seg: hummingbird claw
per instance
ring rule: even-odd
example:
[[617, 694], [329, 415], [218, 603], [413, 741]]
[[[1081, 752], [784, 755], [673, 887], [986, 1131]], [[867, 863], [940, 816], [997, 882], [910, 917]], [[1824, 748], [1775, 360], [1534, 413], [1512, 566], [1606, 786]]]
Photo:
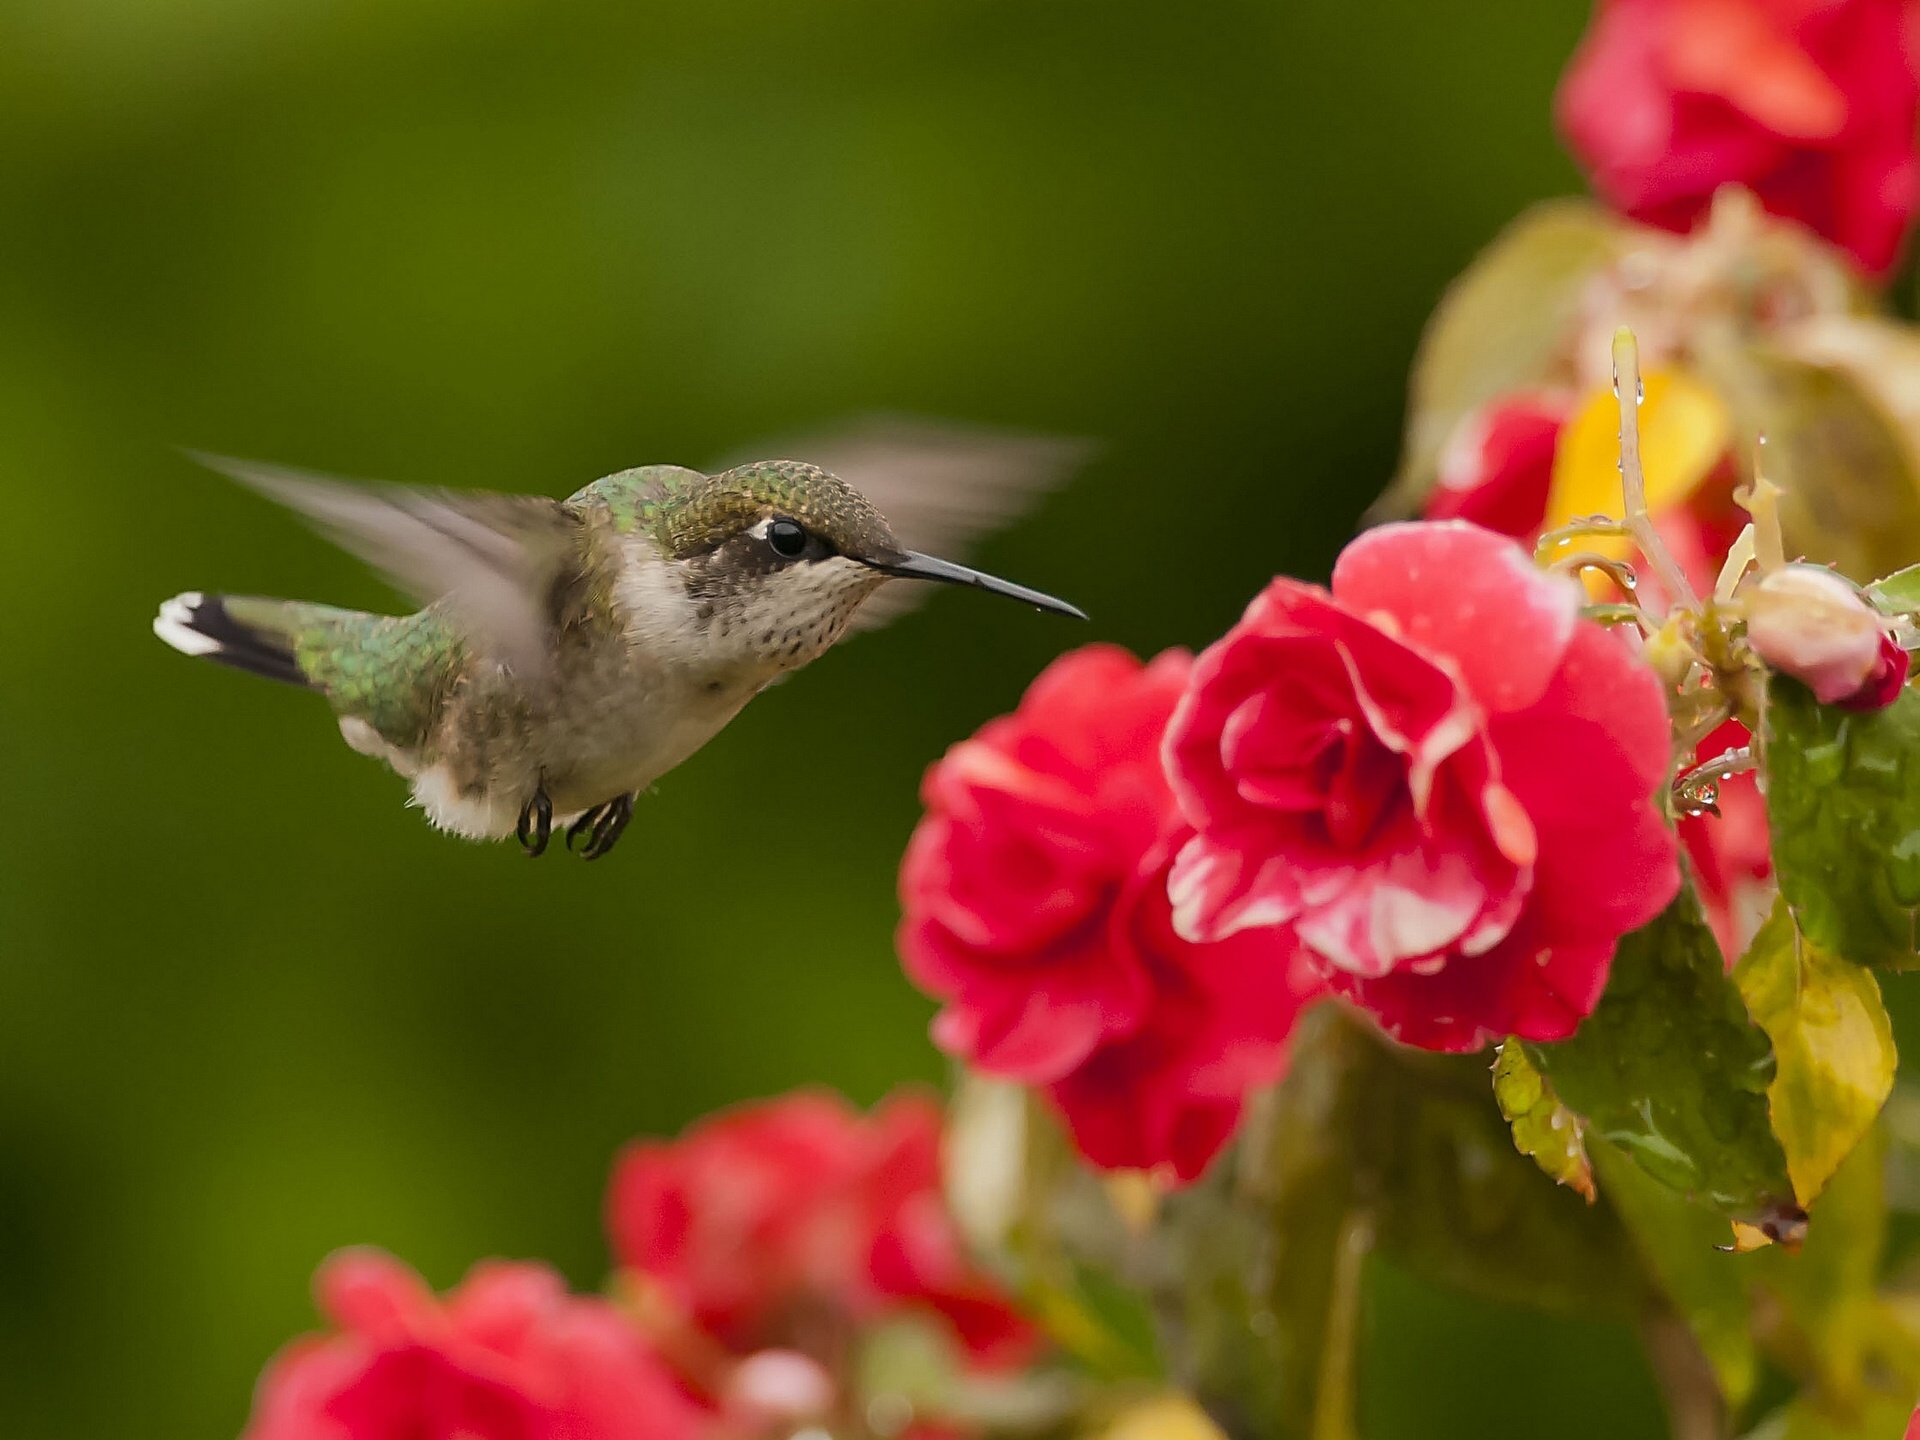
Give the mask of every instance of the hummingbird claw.
[[623, 832], [631, 818], [635, 796], [626, 794], [593, 807], [581, 815], [566, 831], [566, 844], [569, 851], [573, 851], [575, 839], [585, 836], [588, 843], [577, 853], [589, 861], [599, 858], [608, 852]]
[[547, 847], [552, 829], [552, 806], [542, 784], [521, 812], [516, 829], [516, 835], [526, 854], [531, 858], [541, 856]]

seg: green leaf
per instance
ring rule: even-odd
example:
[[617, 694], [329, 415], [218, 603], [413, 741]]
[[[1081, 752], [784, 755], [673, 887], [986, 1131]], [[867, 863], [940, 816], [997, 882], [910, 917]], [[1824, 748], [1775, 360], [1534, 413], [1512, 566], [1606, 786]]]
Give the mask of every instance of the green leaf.
[[1598, 1140], [1590, 1152], [1605, 1198], [1617, 1212], [1641, 1258], [1676, 1314], [1685, 1322], [1712, 1369], [1722, 1395], [1729, 1407], [1738, 1408], [1751, 1396], [1758, 1370], [1747, 1283], [1748, 1258], [1726, 1253], [1727, 1223], [1658, 1181], [1614, 1147]]
[[1912, 565], [1865, 586], [1867, 595], [1882, 612], [1889, 615], [1909, 615], [1920, 611], [1920, 565]]
[[1776, 1067], [1768, 1095], [1773, 1130], [1785, 1152], [1795, 1194], [1801, 1206], [1810, 1205], [1846, 1157], [1871, 1130], [1892, 1086], [1897, 1060], [1890, 1024], [1873, 972], [1837, 958], [1809, 942], [1799, 932], [1784, 901], [1780, 900], [1734, 971], [1735, 981], [1753, 1018], [1771, 1039]]
[[1545, 1174], [1592, 1202], [1595, 1198], [1592, 1170], [1583, 1142], [1584, 1122], [1561, 1102], [1553, 1087], [1533, 1064], [1521, 1042], [1511, 1037], [1498, 1048], [1493, 1069], [1493, 1088], [1497, 1104], [1512, 1128], [1515, 1147], [1522, 1154], [1532, 1157]]
[[1690, 885], [1658, 919], [1621, 940], [1601, 1003], [1570, 1040], [1527, 1047], [1562, 1099], [1589, 1122], [1589, 1133], [1618, 1145], [1654, 1178], [1736, 1220], [1747, 1221], [1775, 1239], [1792, 1239], [1805, 1219], [1796, 1202], [1783, 1151], [1770, 1126], [1767, 1091], [1776, 1070], [1767, 1036], [1750, 1018], [1737, 988], [1725, 973], [1720, 952]]
[[1905, 968], [1916, 963], [1916, 910], [1920, 908], [1920, 695], [1910, 688], [1883, 711], [1860, 713], [1820, 705], [1803, 684], [1778, 674], [1769, 683], [1763, 726], [1763, 755], [1774, 862], [1781, 890], [1803, 935], [1826, 952], [1857, 964]]
[[1502, 232], [1450, 286], [1425, 327], [1410, 379], [1407, 428], [1400, 470], [1375, 509], [1381, 519], [1415, 512], [1433, 484], [1438, 455], [1459, 423], [1480, 406], [1506, 393], [1555, 381], [1591, 276], [1627, 248], [1629, 231], [1603, 209], [1586, 201], [1560, 200], [1533, 207]]

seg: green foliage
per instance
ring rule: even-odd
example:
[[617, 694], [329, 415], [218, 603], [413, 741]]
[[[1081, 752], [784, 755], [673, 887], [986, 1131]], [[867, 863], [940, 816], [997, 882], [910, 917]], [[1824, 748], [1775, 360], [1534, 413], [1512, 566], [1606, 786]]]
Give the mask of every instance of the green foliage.
[[1516, 1149], [1532, 1158], [1547, 1175], [1591, 1201], [1595, 1198], [1592, 1170], [1583, 1141], [1584, 1122], [1560, 1101], [1557, 1093], [1528, 1056], [1522, 1043], [1511, 1037], [1498, 1048], [1493, 1070], [1493, 1086], [1496, 1103], [1512, 1128]]
[[1750, 1018], [1739, 991], [1726, 975], [1716, 942], [1689, 887], [1655, 921], [1621, 940], [1601, 1003], [1570, 1040], [1527, 1047], [1566, 1104], [1588, 1121], [1588, 1133], [1619, 1146], [1650, 1174], [1674, 1189], [1779, 1238], [1792, 1236], [1803, 1221], [1780, 1145], [1770, 1126], [1766, 1093], [1776, 1070], [1767, 1036]]
[[1916, 962], [1915, 913], [1920, 904], [1920, 696], [1909, 689], [1883, 711], [1858, 713], [1820, 705], [1800, 682], [1777, 674], [1769, 683], [1763, 731], [1768, 813], [1779, 885], [1801, 933], [1821, 949], [1852, 963], [1903, 968]]
[[1733, 1408], [1742, 1405], [1753, 1391], [1758, 1369], [1758, 1353], [1752, 1330], [1752, 1306], [1739, 1257], [1726, 1253], [1727, 1222], [1654, 1178], [1615, 1147], [1597, 1140], [1590, 1149], [1605, 1197], [1619, 1215], [1640, 1260], [1672, 1310], [1685, 1323], [1711, 1367], [1723, 1399]]
[[1155, 1230], [1161, 1258], [1141, 1273], [1162, 1278], [1156, 1294], [1171, 1371], [1197, 1394], [1231, 1434], [1286, 1439], [1324, 1434], [1352, 1411], [1342, 1387], [1351, 1377], [1353, 1266], [1368, 1247], [1416, 1276], [1493, 1300], [1554, 1312], [1631, 1319], [1644, 1311], [1650, 1293], [1614, 1214], [1554, 1185], [1515, 1149], [1508, 1128], [1489, 1099], [1485, 1057], [1439, 1057], [1393, 1044], [1337, 1003], [1311, 1010], [1296, 1032], [1290, 1075], [1250, 1116], [1240, 1146], [1197, 1186], [1169, 1197]]
[[1909, 615], [1920, 611], [1920, 564], [1906, 567], [1867, 585], [1866, 593], [1876, 606], [1888, 615]]
[[1777, 901], [1771, 915], [1737, 965], [1733, 976], [1751, 1015], [1772, 1041], [1776, 1072], [1768, 1091], [1772, 1128], [1784, 1149], [1796, 1199], [1809, 1206], [1851, 1151], [1870, 1130], [1892, 1086], [1897, 1060], [1890, 1023], [1873, 972], [1824, 952], [1801, 936], [1784, 901]]

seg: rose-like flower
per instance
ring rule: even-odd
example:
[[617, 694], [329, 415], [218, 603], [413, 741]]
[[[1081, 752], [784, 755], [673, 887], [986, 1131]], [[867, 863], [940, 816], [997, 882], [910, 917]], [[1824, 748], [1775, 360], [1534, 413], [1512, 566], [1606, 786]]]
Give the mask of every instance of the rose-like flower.
[[947, 1002], [934, 1027], [938, 1044], [992, 1073], [1029, 1082], [1049, 1083], [1072, 1071], [1106, 1038], [1129, 1035], [1142, 1023], [1152, 999], [1151, 980], [1132, 946], [1114, 941], [1114, 902], [1137, 877], [1142, 859], [1178, 819], [1158, 759], [1159, 741], [1192, 663], [1184, 651], [1168, 651], [1146, 666], [1115, 646], [1089, 646], [1056, 662], [1034, 680], [1015, 714], [991, 722], [929, 769], [921, 791], [927, 810], [909, 845], [899, 878], [904, 917], [897, 940], [907, 973], [920, 987]]
[[1193, 944], [1174, 931], [1166, 884], [1173, 856], [1189, 833], [1184, 827], [1148, 854], [1116, 904], [1113, 925], [1146, 970], [1152, 994], [1144, 1019], [1130, 1035], [1107, 1041], [1049, 1090], [1083, 1155], [1104, 1168], [1148, 1169], [1165, 1166], [1181, 1181], [1195, 1180], [1236, 1130], [1248, 1092], [1279, 1080], [1288, 1058], [1284, 1042], [1302, 1009], [1326, 992], [1306, 952], [1273, 932], [1247, 932], [1214, 944]]
[[1563, 79], [1556, 106], [1561, 129], [1604, 200], [1636, 219], [1682, 232], [1693, 227], [1723, 183], [1746, 185], [1775, 214], [1801, 223], [1848, 251], [1869, 273], [1884, 273], [1895, 260], [1920, 197], [1915, 128], [1920, 89], [1914, 6], [1907, 0], [1600, 0], [1594, 22]]
[[1908, 676], [1908, 657], [1890, 637], [1887, 624], [1851, 583], [1824, 567], [1791, 563], [1767, 574], [1744, 594], [1748, 643], [1767, 664], [1804, 682], [1820, 702], [1862, 711], [1883, 708], [1897, 698]]
[[604, 1301], [570, 1296], [558, 1276], [542, 1265], [493, 1262], [479, 1265], [443, 1303], [406, 1266], [378, 1252], [348, 1250], [328, 1260], [315, 1280], [320, 1307], [338, 1330], [294, 1342], [268, 1367], [256, 1396], [246, 1440], [691, 1440], [711, 1433], [711, 1418], [685, 1394], [636, 1329]]
[[1086, 1156], [1105, 1167], [1169, 1167], [1182, 1179], [1195, 1178], [1233, 1130], [1246, 1091], [1278, 1076], [1295, 1014], [1319, 987], [1293, 959], [1295, 948], [1286, 936], [1264, 935], [1216, 946], [1183, 941], [1170, 927], [1166, 871], [1185, 829], [1160, 763], [1161, 740], [1192, 663], [1186, 652], [1168, 651], [1146, 665], [1114, 646], [1090, 646], [1059, 659], [1036, 679], [1014, 714], [991, 722], [932, 767], [922, 788], [927, 810], [902, 866], [900, 948], [909, 976], [947, 1003], [933, 1029], [941, 1046], [985, 1071], [1046, 1087]]
[[1677, 842], [1657, 800], [1668, 776], [1669, 726], [1660, 681], [1616, 636], [1578, 616], [1578, 587], [1537, 570], [1513, 542], [1461, 521], [1384, 525], [1353, 542], [1338, 560], [1330, 592], [1288, 579], [1275, 580], [1231, 631], [1201, 657], [1166, 737], [1167, 765], [1183, 810], [1198, 832], [1180, 851], [1169, 884], [1179, 931], [1204, 942], [1263, 927], [1289, 927], [1335, 986], [1375, 1013], [1398, 1038], [1433, 1049], [1468, 1050], [1507, 1033], [1540, 1040], [1563, 1039], [1598, 1002], [1619, 936], [1654, 917], [1678, 889]]
[[[663, 1306], [737, 1356], [782, 1345], [812, 1353], [818, 1340], [908, 1309], [946, 1317], [973, 1357], [989, 1362], [1020, 1358], [1031, 1347], [1033, 1335], [995, 1287], [966, 1261], [944, 1206], [939, 1178], [940, 1110], [930, 1099], [910, 1094], [895, 1096], [868, 1118], [827, 1092], [802, 1092], [710, 1117], [673, 1142], [640, 1142], [619, 1157], [609, 1191], [606, 1214], [618, 1264]], [[814, 1355], [831, 1366], [839, 1355]]]

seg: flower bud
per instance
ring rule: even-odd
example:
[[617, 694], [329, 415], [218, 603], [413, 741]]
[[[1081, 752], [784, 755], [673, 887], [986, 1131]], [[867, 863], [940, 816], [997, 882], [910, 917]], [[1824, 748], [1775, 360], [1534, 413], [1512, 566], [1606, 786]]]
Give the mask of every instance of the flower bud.
[[1829, 569], [1807, 564], [1792, 564], [1770, 572], [1746, 595], [1747, 641], [1765, 663], [1806, 683], [1821, 703], [1874, 709], [1892, 702], [1905, 678], [1905, 654], [1890, 642], [1883, 620], [1853, 586]]

